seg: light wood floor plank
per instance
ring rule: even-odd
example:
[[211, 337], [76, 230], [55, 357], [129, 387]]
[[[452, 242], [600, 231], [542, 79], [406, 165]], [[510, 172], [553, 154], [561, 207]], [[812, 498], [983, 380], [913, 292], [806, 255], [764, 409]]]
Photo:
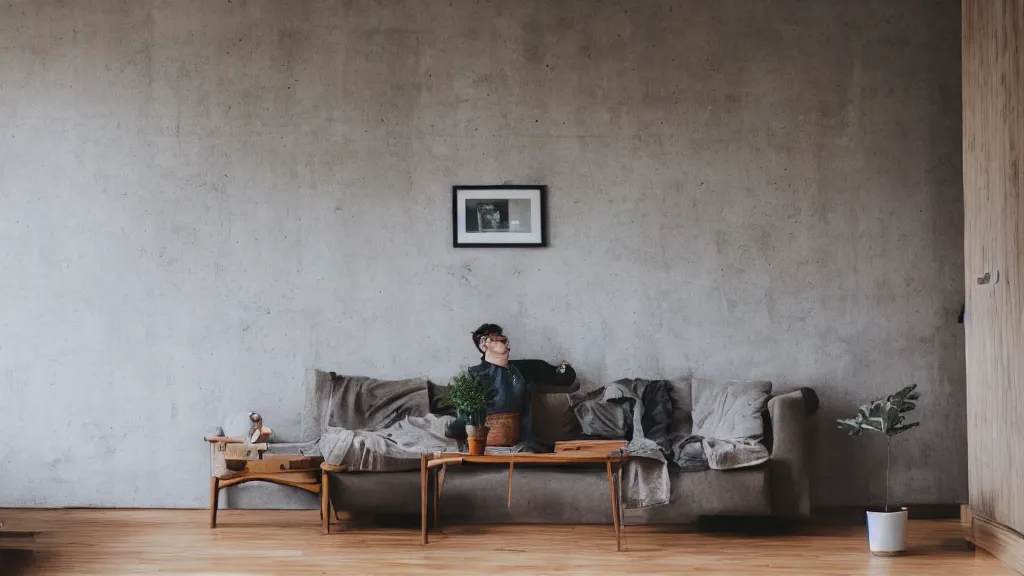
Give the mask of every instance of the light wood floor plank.
[[912, 521], [910, 532], [911, 555], [894, 558], [880, 558], [869, 555], [863, 526], [829, 526], [814, 528], [808, 535], [746, 536], [686, 532], [670, 527], [626, 527], [622, 552], [616, 552], [614, 532], [610, 526], [449, 526], [422, 547], [418, 528], [339, 530], [322, 536], [318, 511], [222, 511], [215, 531], [209, 528], [205, 510], [0, 510], [5, 529], [42, 531], [33, 539], [38, 558], [26, 574], [94, 575], [116, 576], [132, 574], [247, 576], [278, 574], [481, 575], [592, 574], [811, 575], [874, 575], [957, 576], [1014, 574], [985, 552], [966, 550], [961, 525], [954, 521]]

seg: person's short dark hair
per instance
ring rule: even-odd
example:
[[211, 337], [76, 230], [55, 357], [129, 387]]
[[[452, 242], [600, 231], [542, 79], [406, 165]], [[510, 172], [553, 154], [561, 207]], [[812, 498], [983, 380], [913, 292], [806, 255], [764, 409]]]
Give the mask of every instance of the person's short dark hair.
[[484, 323], [472, 333], [474, 347], [477, 351], [481, 351], [479, 347], [482, 340], [489, 335], [504, 335], [501, 326], [494, 324], [490, 324]]

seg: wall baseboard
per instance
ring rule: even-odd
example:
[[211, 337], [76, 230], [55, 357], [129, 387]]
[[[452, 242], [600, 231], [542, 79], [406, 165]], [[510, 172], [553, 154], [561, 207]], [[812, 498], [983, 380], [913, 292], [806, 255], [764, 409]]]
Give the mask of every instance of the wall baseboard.
[[968, 504], [961, 504], [960, 507], [960, 518], [961, 524], [970, 525], [972, 522], [972, 515], [970, 507]]
[[974, 544], [992, 554], [1009, 567], [1024, 574], [1024, 536], [1010, 528], [987, 518], [972, 510], [970, 514], [972, 520], [969, 540]]
[[[812, 509], [811, 522], [822, 524], [863, 524], [865, 520], [865, 511], [881, 509], [881, 507], [847, 506], [839, 506], [837, 507], [821, 507]], [[911, 520], [931, 520], [962, 519], [961, 504], [897, 504], [896, 506], [906, 506]]]

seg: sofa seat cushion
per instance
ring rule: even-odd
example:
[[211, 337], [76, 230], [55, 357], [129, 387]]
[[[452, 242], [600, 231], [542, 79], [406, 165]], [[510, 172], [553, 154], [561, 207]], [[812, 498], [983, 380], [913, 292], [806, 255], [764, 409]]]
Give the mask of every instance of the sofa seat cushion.
[[[498, 466], [453, 466], [448, 468], [441, 500], [442, 519], [449, 522], [470, 524], [487, 523], [605, 524], [612, 521], [606, 472], [599, 466], [533, 466], [517, 466], [513, 474], [511, 510], [507, 506], [508, 467]], [[332, 501], [337, 509], [355, 512], [396, 515], [420, 515], [420, 480], [418, 471], [389, 473], [343, 473], [330, 475]]]
[[331, 501], [335, 509], [358, 513], [390, 515], [420, 515], [420, 471], [368, 472], [334, 473], [329, 474], [330, 493]]
[[[599, 466], [533, 466], [523, 465], [515, 468], [512, 484], [512, 507], [506, 507], [508, 469], [500, 466], [453, 466], [448, 469], [441, 501], [442, 520], [465, 524], [490, 523], [610, 524], [612, 520], [606, 472]], [[690, 524], [700, 516], [726, 515], [769, 516], [771, 508], [767, 466], [760, 466], [741, 470], [690, 472], [671, 470], [671, 493], [669, 505], [644, 509], [623, 511], [626, 524]], [[355, 512], [417, 516], [420, 512], [419, 471], [388, 473], [346, 473], [330, 475], [332, 501], [337, 509]]]
[[732, 470], [708, 470], [696, 472], [687, 472], [670, 468], [671, 485], [670, 500], [667, 505], [637, 510], [627, 510], [624, 517], [627, 524], [670, 524], [691, 523], [701, 516], [771, 516], [771, 497], [768, 466], [761, 466]]

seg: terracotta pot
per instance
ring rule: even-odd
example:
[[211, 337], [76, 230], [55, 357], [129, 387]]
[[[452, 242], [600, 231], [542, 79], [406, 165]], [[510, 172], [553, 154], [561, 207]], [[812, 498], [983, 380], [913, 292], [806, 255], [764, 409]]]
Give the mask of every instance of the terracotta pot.
[[486, 426], [480, 427], [466, 425], [466, 428], [470, 455], [483, 455], [486, 448], [489, 430]]

